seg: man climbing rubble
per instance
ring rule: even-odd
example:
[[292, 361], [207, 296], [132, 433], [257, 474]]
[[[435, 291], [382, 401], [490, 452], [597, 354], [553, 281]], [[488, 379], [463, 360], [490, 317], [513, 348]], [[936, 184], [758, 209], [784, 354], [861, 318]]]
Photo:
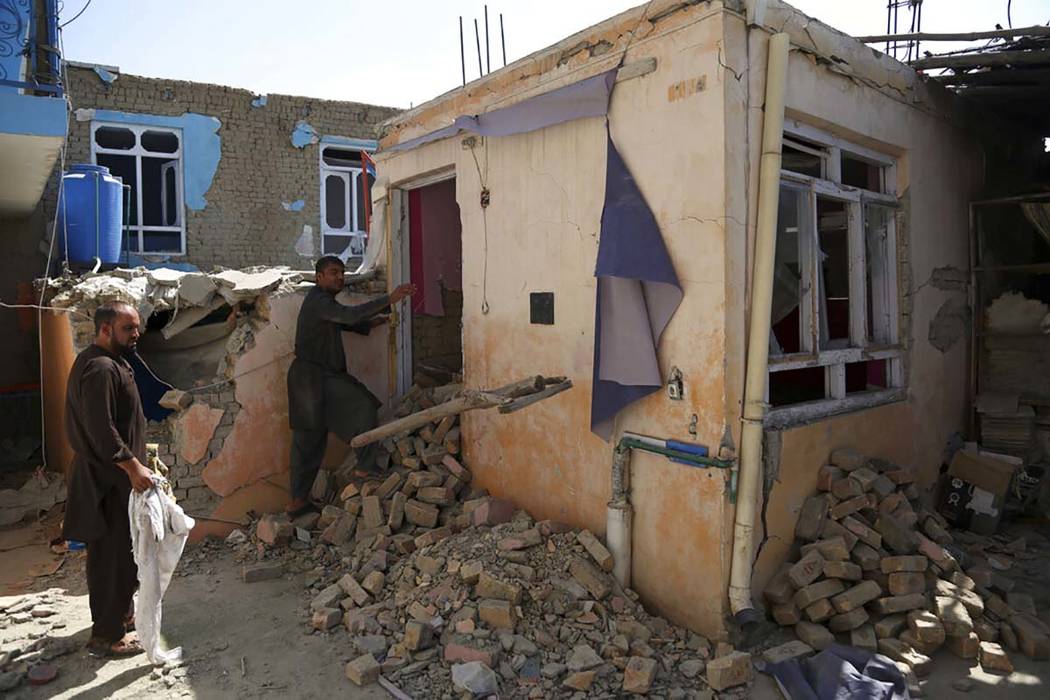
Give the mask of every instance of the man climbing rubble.
[[88, 649], [99, 656], [123, 656], [142, 652], [142, 647], [128, 629], [133, 626], [132, 604], [137, 582], [137, 570], [132, 553], [128, 505], [131, 489], [142, 493], [153, 485], [146, 465], [145, 420], [133, 370], [126, 358], [134, 353], [140, 333], [140, 320], [136, 309], [120, 302], [103, 304], [94, 312], [95, 342], [79, 354], [72, 367], [67, 385], [66, 433], [74, 452], [63, 533], [65, 539], [87, 543], [86, 573], [93, 627]]
[[[315, 286], [307, 295], [299, 312], [295, 343], [295, 357], [288, 374], [289, 421], [293, 432], [290, 460], [291, 500], [286, 509], [294, 517], [316, 508], [308, 498], [324, 456], [329, 431], [348, 442], [356, 435], [374, 428], [377, 422], [377, 410], [381, 403], [361, 382], [348, 373], [341, 334], [346, 331], [367, 335], [371, 328], [387, 323], [385, 312], [392, 306], [415, 292], [415, 286], [408, 284], [399, 286], [390, 294], [363, 304], [347, 306], [336, 301], [336, 295], [344, 289], [344, 264], [337, 256], [323, 256], [315, 265]], [[358, 467], [367, 471], [375, 467], [374, 445], [362, 450], [358, 457]]]

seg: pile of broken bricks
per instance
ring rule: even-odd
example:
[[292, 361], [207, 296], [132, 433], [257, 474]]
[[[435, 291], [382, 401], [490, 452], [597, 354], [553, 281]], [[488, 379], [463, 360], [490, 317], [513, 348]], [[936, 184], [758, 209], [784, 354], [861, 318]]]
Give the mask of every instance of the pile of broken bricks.
[[470, 472], [449, 454], [441, 462], [405, 472], [404, 462], [382, 478], [353, 480], [341, 490], [342, 507], [326, 506], [322, 512], [291, 521], [284, 515], [267, 515], [257, 522], [253, 538], [238, 530], [228, 540], [241, 548], [246, 583], [295, 572], [306, 573], [309, 620], [313, 633], [348, 637], [345, 676], [358, 685], [378, 682], [417, 698], [495, 695], [520, 698], [593, 697], [656, 693], [669, 698], [701, 698], [728, 689], [725, 697], [745, 693], [752, 676], [751, 656], [723, 643], [713, 647], [709, 640], [645, 612], [634, 591], [622, 589], [612, 576], [613, 556], [594, 534], [549, 521], [537, 522], [510, 502], [469, 488]]
[[912, 471], [880, 459], [870, 459], [849, 448], [834, 451], [818, 475], [818, 494], [807, 498], [800, 511], [795, 534], [802, 547], [798, 560], [784, 565], [763, 591], [772, 616], [779, 625], [793, 627], [799, 640], [819, 651], [838, 641], [882, 654], [897, 662], [913, 690], [918, 690], [918, 679], [931, 671], [931, 655], [943, 646], [963, 659], [977, 659], [985, 670], [1010, 673], [1013, 668], [1008, 652], [1019, 651], [1036, 660], [1050, 659], [1050, 627], [1037, 616], [1032, 597], [1012, 592], [1012, 581], [998, 571], [995, 549], [1023, 548], [1024, 542], [999, 545], [994, 540], [960, 532], [954, 538], [942, 516], [924, 506]]

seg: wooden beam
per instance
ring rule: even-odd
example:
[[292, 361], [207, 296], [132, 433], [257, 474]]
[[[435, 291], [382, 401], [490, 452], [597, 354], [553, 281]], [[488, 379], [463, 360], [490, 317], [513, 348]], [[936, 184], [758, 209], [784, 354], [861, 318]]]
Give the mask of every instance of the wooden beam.
[[1044, 69], [1027, 69], [1023, 70], [995, 70], [965, 73], [950, 73], [928, 77], [932, 80], [945, 85], [986, 85], [1015, 84], [1036, 84], [1045, 85], [1050, 84], [1050, 70]]
[[570, 380], [566, 380], [560, 383], [550, 385], [540, 392], [515, 399], [510, 402], [500, 406], [498, 410], [500, 414], [506, 414], [515, 412], [540, 401], [572, 388], [573, 384]]
[[952, 56], [933, 56], [913, 61], [909, 65], [917, 70], [922, 70], [938, 68], [973, 68], [987, 66], [1050, 64], [1050, 48], [1033, 51], [1004, 51]]
[[963, 33], [916, 33], [875, 35], [855, 37], [858, 41], [865, 43], [873, 43], [916, 40], [921, 41], [972, 41], [984, 39], [1032, 36], [1050, 36], [1050, 27], [1040, 26], [1032, 26], [1023, 28]]

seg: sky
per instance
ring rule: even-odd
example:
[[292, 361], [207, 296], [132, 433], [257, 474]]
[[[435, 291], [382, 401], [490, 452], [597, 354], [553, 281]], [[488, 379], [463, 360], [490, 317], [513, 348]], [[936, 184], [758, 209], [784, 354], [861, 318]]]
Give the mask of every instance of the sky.
[[[230, 85], [262, 93], [277, 93], [362, 102], [405, 108], [432, 98], [461, 84], [458, 17], [462, 16], [467, 49], [467, 81], [479, 77], [473, 19], [479, 19], [482, 58], [485, 54], [483, 2], [460, 0], [300, 0], [298, 4], [280, 0], [93, 0], [84, 13], [63, 30], [65, 57], [70, 60], [118, 66], [124, 73]], [[508, 63], [555, 43], [576, 32], [642, 2], [638, 0], [494, 0], [488, 4], [492, 70], [503, 65], [498, 21], [502, 12]], [[1007, 25], [1007, 0], [925, 0], [921, 27], [924, 32], [981, 31]], [[791, 5], [853, 36], [886, 33], [886, 0], [794, 0]], [[1050, 0], [1011, 0], [1013, 27], [1050, 22]], [[60, 21], [67, 22], [84, 7], [86, 0], [65, 0]], [[908, 23], [910, 15], [902, 10], [900, 22]]]

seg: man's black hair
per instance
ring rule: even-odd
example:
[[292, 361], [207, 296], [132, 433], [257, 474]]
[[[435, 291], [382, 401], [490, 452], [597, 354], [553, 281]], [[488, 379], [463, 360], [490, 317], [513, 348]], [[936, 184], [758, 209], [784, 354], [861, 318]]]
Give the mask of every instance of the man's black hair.
[[100, 334], [101, 328], [104, 324], [112, 324], [121, 313], [124, 313], [131, 308], [129, 304], [121, 301], [114, 301], [112, 302], [107, 302], [98, 307], [93, 316], [95, 332], [96, 335]]
[[326, 255], [318, 259], [315, 265], [315, 273], [320, 274], [321, 273], [330, 266], [335, 265], [345, 268], [344, 262], [338, 257], [334, 255]]

